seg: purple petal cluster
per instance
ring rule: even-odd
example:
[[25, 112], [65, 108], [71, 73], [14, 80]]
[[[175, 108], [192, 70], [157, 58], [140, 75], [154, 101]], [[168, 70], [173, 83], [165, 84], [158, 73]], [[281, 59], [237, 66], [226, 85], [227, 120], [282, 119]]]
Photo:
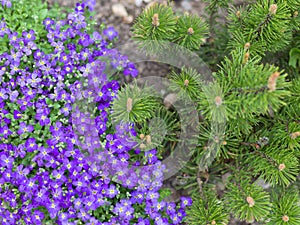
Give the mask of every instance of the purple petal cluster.
[[[9, 50], [0, 55], [0, 224], [42, 224], [47, 220], [51, 220], [56, 224], [98, 224], [102, 225], [125, 224], [180, 224], [185, 216], [184, 208], [191, 204], [190, 198], [182, 198], [179, 204], [167, 202], [159, 199], [159, 191], [162, 187], [164, 166], [157, 158], [155, 149], [145, 152], [140, 151], [134, 141], [137, 135], [133, 124], [119, 124], [113, 129], [109, 115], [111, 104], [118, 94], [119, 83], [108, 76], [112, 71], [119, 71], [122, 67], [123, 74], [135, 77], [139, 74], [133, 63], [116, 50], [109, 47], [110, 42], [117, 37], [118, 33], [111, 26], [102, 32], [87, 32], [89, 22], [84, 13], [87, 7], [92, 11], [95, 6], [95, 0], [88, 0], [77, 4], [73, 13], [69, 14], [66, 20], [58, 21], [48, 18], [44, 19], [45, 35], [47, 50], [41, 47], [37, 33], [33, 30], [25, 30], [21, 34], [10, 29], [3, 20], [0, 24], [0, 38], [8, 37]], [[10, 1], [2, 0], [2, 5], [10, 7]], [[140, 160], [135, 159], [138, 152]]]

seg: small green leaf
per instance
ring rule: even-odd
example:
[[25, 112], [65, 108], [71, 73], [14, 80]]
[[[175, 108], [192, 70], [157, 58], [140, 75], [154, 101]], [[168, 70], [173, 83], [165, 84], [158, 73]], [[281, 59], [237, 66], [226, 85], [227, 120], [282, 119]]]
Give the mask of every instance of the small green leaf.
[[299, 66], [300, 64], [300, 49], [298, 48], [292, 48], [290, 51], [289, 55], [290, 57], [289, 61], [289, 65], [295, 68], [297, 68], [297, 61]]
[[43, 20], [47, 17], [48, 11], [48, 9], [42, 9], [39, 14], [39, 19]]

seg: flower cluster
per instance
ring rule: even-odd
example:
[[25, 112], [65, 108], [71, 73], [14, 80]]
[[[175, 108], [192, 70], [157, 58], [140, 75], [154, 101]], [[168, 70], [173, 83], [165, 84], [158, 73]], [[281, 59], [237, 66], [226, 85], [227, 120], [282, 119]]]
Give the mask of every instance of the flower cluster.
[[[3, 21], [0, 25], [0, 38], [8, 40], [9, 50], [0, 55], [0, 217], [1, 224], [41, 224], [46, 221], [52, 221], [58, 224], [147, 224], [180, 224], [185, 215], [184, 208], [192, 204], [190, 198], [183, 198], [180, 205], [159, 200], [159, 191], [162, 186], [164, 166], [157, 159], [155, 149], [145, 153], [138, 150], [132, 137], [137, 135], [133, 124], [119, 124], [113, 129], [109, 115], [111, 106], [118, 93], [120, 83], [109, 78], [110, 72], [121, 72], [125, 75], [137, 76], [137, 71], [133, 63], [129, 62], [128, 58], [108, 46], [119, 35], [111, 26], [100, 33], [96, 31], [87, 32], [90, 22], [85, 15], [86, 8], [94, 10], [95, 0], [89, 0], [77, 4], [74, 12], [69, 14], [65, 20], [55, 20], [47, 17], [44, 22], [46, 37], [40, 37], [35, 30], [27, 30], [22, 33], [16, 32]], [[142, 161], [132, 161], [133, 154], [140, 154]], [[2, 0], [2, 5], [13, 7], [8, 0]], [[39, 45], [42, 39], [48, 44]]]

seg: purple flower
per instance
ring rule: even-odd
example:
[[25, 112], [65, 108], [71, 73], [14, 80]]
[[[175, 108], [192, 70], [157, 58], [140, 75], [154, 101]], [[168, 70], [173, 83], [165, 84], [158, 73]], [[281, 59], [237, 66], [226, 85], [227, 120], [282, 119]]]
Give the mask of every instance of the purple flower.
[[93, 33], [93, 40], [96, 41], [101, 41], [102, 39], [102, 37], [100, 33], [96, 31], [94, 32]]
[[84, 12], [84, 9], [85, 5], [83, 4], [77, 3], [75, 9], [76, 12], [80, 12], [80, 13]]
[[7, 91], [3, 88], [1, 88], [0, 91], [0, 103], [2, 100], [6, 100], [8, 98]]
[[2, 0], [2, 4], [5, 8], [6, 5], [7, 8], [11, 8], [12, 5], [11, 0]]
[[112, 41], [114, 38], [118, 37], [118, 32], [113, 28], [115, 27], [109, 27], [103, 31], [103, 33], [106, 37], [107, 36], [108, 39]]
[[42, 221], [44, 217], [44, 214], [41, 212], [37, 210], [35, 211], [34, 212], [32, 216], [34, 224], [38, 225], [43, 223], [42, 222]]
[[25, 97], [27, 98], [19, 99], [18, 98], [17, 103], [21, 106], [20, 109], [22, 111], [24, 111], [28, 108], [26, 107], [30, 107], [34, 104], [29, 100], [31, 100], [30, 97]]
[[90, 11], [94, 11], [96, 4], [96, 0], [86, 0], [83, 2], [87, 7], [88, 5], [88, 7]]
[[136, 77], [138, 74], [138, 70], [136, 69], [134, 64], [132, 63], [128, 63], [128, 64], [124, 71], [124, 75], [126, 76], [131, 75], [129, 76]]
[[36, 39], [34, 30], [30, 30], [29, 32], [24, 31], [22, 34], [22, 36], [25, 38], [23, 39], [25, 44], [26, 44], [31, 41], [34, 41]]
[[119, 194], [119, 192], [114, 185], [110, 185], [110, 186], [107, 191], [107, 195], [109, 198], [113, 198]]
[[18, 62], [20, 62], [21, 58], [23, 55], [20, 51], [14, 52], [16, 51], [11, 51], [11, 53], [9, 57], [8, 56], [8, 60]]
[[82, 46], [86, 47], [92, 44], [93, 44], [93, 39], [91, 39], [89, 34], [82, 34], [79, 39], [78, 44], [82, 45]]
[[29, 132], [29, 133], [33, 131], [34, 129], [32, 125], [26, 125], [26, 124], [25, 122], [21, 122], [19, 128], [18, 132], [16, 132], [20, 135], [24, 133]]
[[6, 124], [5, 126], [1, 127], [0, 125], [0, 137], [2, 134], [4, 138], [7, 139], [12, 133], [12, 132], [8, 127]]
[[16, 101], [19, 94], [20, 93], [16, 90], [10, 93], [10, 100], [11, 102], [15, 102]]
[[45, 24], [46, 29], [49, 29], [51, 25], [55, 24], [54, 23], [54, 21], [52, 19], [48, 18], [46, 18], [43, 22], [44, 26]]
[[16, 172], [18, 178], [24, 179], [25, 176], [30, 172], [28, 168], [24, 167], [22, 164], [18, 166]]
[[28, 82], [32, 87], [36, 87], [41, 81], [41, 79], [39, 78], [37, 73], [32, 73], [31, 77], [32, 78], [28, 79]]
[[13, 162], [14, 162], [12, 157], [9, 157], [5, 155], [1, 155], [0, 160], [1, 158], [1, 166], [3, 167], [12, 168], [12, 166]]
[[25, 146], [28, 152], [33, 152], [31, 151], [37, 150], [37, 146], [35, 138], [30, 138], [25, 142]]
[[[4, 37], [5, 34], [9, 34], [10, 32], [6, 25], [6, 23], [2, 21], [0, 24], [0, 37]], [[3, 2], [3, 0], [2, 0], [2, 4]]]
[[10, 34], [9, 35], [9, 39], [11, 44], [14, 44], [19, 42], [20, 40], [18, 37], [18, 32], [14, 32]]
[[75, 17], [74, 23], [75, 21], [75, 28], [79, 30], [86, 27], [86, 25], [87, 25], [85, 21], [85, 17], [82, 15], [77, 15], [79, 16]]
[[188, 197], [181, 197], [180, 200], [181, 200], [181, 204], [180, 205], [182, 209], [183, 207], [183, 209], [187, 207], [187, 206], [191, 206], [192, 204], [192, 199]]
[[63, 115], [64, 113], [64, 116], [68, 116], [69, 115], [71, 110], [72, 110], [72, 108], [70, 104], [66, 104], [63, 108], [60, 109], [62, 110], [60, 110]]
[[38, 202], [45, 202], [47, 198], [47, 193], [46, 195], [47, 191], [46, 188], [43, 188], [39, 190], [35, 195], [35, 200]]
[[41, 126], [45, 126], [50, 124], [50, 120], [45, 112], [41, 113], [37, 113], [35, 117], [38, 121], [39, 119], [39, 122]]

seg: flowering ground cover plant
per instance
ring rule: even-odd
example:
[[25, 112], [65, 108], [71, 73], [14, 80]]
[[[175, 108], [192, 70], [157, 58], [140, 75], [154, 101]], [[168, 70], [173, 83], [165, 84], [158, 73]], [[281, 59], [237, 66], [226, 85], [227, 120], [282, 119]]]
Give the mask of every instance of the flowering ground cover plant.
[[59, 7], [48, 10], [47, 4], [39, 0], [29, 1], [2, 0], [0, 31], [0, 122], [0, 223], [4, 225], [19, 224], [104, 224], [137, 224], [141, 225], [160, 224], [181, 224], [185, 216], [185, 208], [191, 205], [191, 199], [182, 197], [180, 203], [167, 202], [163, 200], [162, 184], [164, 167], [158, 159], [156, 148], [145, 152], [135, 148], [137, 132], [134, 123], [120, 121], [115, 127], [110, 117], [110, 113], [114, 100], [118, 98], [120, 84], [110, 76], [115, 73], [122, 75], [136, 77], [138, 72], [128, 58], [111, 47], [119, 33], [112, 27], [106, 27], [102, 24], [98, 32], [94, 27], [93, 12], [95, 1], [89, 0], [77, 3], [75, 9], [65, 15]]

